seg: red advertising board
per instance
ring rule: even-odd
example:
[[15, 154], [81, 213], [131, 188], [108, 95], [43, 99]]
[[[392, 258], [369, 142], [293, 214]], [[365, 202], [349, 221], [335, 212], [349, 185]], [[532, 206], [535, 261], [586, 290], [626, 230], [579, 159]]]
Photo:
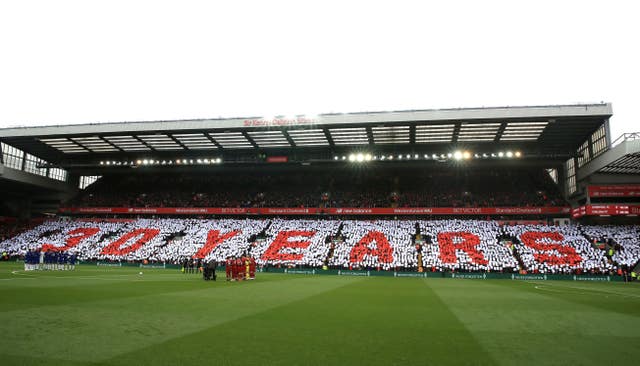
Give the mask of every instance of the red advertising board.
[[590, 197], [640, 197], [640, 185], [589, 185], [588, 188], [588, 193]]
[[318, 214], [341, 215], [474, 215], [537, 215], [560, 214], [568, 214], [572, 211], [568, 207], [439, 207], [383, 208], [261, 208], [236, 208], [202, 207], [74, 207], [60, 208], [61, 213], [88, 214], [151, 214], [166, 215], [170, 214], [199, 215], [232, 215], [243, 214], [266, 215], [314, 215]]
[[288, 162], [288, 157], [286, 156], [270, 156], [266, 158], [266, 162], [271, 163], [284, 163]]

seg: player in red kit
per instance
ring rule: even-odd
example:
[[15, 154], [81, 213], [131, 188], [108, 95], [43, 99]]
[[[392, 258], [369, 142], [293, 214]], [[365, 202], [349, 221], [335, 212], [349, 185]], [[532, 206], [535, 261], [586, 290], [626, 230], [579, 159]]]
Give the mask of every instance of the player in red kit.
[[241, 258], [237, 258], [235, 261], [235, 268], [236, 270], [235, 277], [237, 281], [242, 281], [244, 278], [243, 262]]
[[226, 276], [226, 280], [229, 281], [233, 278], [232, 273], [232, 261], [230, 257], [227, 257], [225, 264]]
[[249, 267], [250, 265], [249, 273], [250, 279], [253, 280], [255, 279], [256, 265], [255, 259], [252, 257], [250, 257], [249, 260]]

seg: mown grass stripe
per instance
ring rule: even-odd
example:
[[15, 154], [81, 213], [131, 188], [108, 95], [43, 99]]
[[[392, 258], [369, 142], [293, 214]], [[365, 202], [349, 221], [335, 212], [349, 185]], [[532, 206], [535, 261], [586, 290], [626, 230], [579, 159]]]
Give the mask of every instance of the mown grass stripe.
[[[144, 354], [142, 362], [150, 364], [164, 364], [169, 354], [180, 354], [180, 362], [189, 363], [207, 360], [223, 365], [245, 364], [278, 365], [389, 365], [430, 364], [435, 365], [494, 364], [488, 355], [459, 321], [420, 279], [367, 278], [326, 292], [245, 317], [111, 359], [105, 365], [124, 365], [139, 361]], [[327, 277], [317, 277], [316, 281], [324, 281]]]

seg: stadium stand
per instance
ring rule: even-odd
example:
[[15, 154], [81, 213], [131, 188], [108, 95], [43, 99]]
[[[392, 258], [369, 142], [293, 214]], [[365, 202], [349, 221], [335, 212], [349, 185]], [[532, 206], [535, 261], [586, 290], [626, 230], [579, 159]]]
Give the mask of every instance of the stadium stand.
[[[421, 267], [428, 271], [492, 272], [569, 273], [611, 273], [621, 266], [631, 266], [639, 260], [638, 227], [621, 227], [593, 226], [501, 225], [496, 221], [466, 220], [438, 220], [426, 221], [404, 220], [331, 220], [277, 219], [139, 219], [102, 221], [82, 220], [52, 220], [0, 243], [0, 250], [11, 255], [24, 255], [28, 250], [61, 251], [76, 254], [81, 260], [144, 261], [179, 263], [186, 259], [199, 259], [223, 261], [228, 257], [248, 253], [261, 266], [311, 267], [320, 268], [327, 265], [333, 268], [383, 270], [417, 270]], [[611, 236], [619, 249], [610, 261], [605, 251], [591, 244], [583, 232], [600, 237]]]
[[433, 171], [387, 169], [383, 171], [378, 170], [352, 171], [347, 172], [281, 173], [277, 175], [233, 174], [218, 175], [202, 174], [150, 174], [136, 176], [112, 175], [103, 177], [69, 202], [67, 206], [122, 207], [488, 207], [517, 206], [521, 207], [560, 206], [566, 205], [559, 191], [544, 170], [519, 168], [495, 168], [487, 170]]
[[19, 218], [59, 217], [36, 226], [0, 222], [0, 250], [22, 257], [29, 250], [62, 251], [75, 254], [83, 260], [184, 262], [197, 260], [220, 261], [247, 253], [261, 266], [418, 271], [572, 273], [605, 273], [639, 267], [640, 247], [638, 240], [640, 134], [628, 134], [612, 143], [609, 134], [610, 104], [447, 109], [327, 114], [292, 118], [242, 118], [69, 125], [0, 129], [0, 189], [3, 198], [0, 215]]
[[540, 225], [516, 225], [503, 227], [504, 232], [513, 238], [516, 250], [526, 270], [535, 273], [580, 273], [584, 272], [599, 273], [604, 273], [614, 269], [613, 265], [606, 259], [604, 251], [594, 248], [590, 243], [579, 231], [577, 226], [561, 226], [555, 227]]
[[377, 269], [381, 268], [385, 270], [394, 269], [417, 269], [417, 263], [416, 249], [412, 244], [411, 237], [415, 231], [415, 221], [394, 221], [386, 220], [366, 221], [348, 220], [343, 222], [342, 233], [344, 240], [336, 244], [334, 252], [329, 264], [336, 267], [349, 268]]
[[280, 265], [307, 266], [320, 267], [324, 262], [330, 249], [328, 244], [330, 237], [336, 234], [340, 224], [338, 220], [293, 220], [273, 219], [266, 229], [263, 239], [256, 241], [251, 253], [259, 265]]
[[421, 232], [428, 244], [425, 244], [423, 252], [423, 265], [428, 269], [440, 271], [445, 270], [512, 272], [519, 267], [515, 258], [506, 246], [499, 243], [502, 231], [497, 222], [493, 221], [465, 220], [436, 220], [434, 221], [419, 221]]
[[624, 266], [633, 267], [640, 261], [640, 227], [629, 225], [605, 225], [599, 226], [589, 225], [581, 226], [582, 232], [595, 243], [603, 243], [602, 247], [605, 251], [612, 250], [613, 254], [612, 258], [614, 262]]

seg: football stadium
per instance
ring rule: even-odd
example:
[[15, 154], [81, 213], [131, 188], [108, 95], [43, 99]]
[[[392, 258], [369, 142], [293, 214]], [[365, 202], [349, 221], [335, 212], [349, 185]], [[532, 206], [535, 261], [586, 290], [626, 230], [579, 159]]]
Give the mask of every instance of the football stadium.
[[590, 104], [446, 109], [43, 126], [0, 129], [0, 254], [0, 322], [3, 332], [0, 353], [1, 364], [56, 365], [179, 365], [198, 363], [229, 365], [535, 365], [600, 365], [637, 363], [640, 358], [640, 219], [640, 133], [610, 136], [611, 103]]

